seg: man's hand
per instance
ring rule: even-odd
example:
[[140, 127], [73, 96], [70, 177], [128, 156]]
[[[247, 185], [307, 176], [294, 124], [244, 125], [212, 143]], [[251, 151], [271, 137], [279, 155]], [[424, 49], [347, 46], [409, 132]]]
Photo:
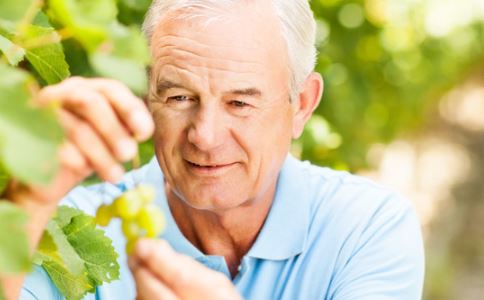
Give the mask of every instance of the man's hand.
[[[94, 171], [104, 180], [113, 181], [120, 180], [123, 174], [123, 170], [120, 163], [133, 158], [137, 151], [137, 142], [149, 138], [154, 130], [153, 121], [145, 105], [122, 84], [116, 81], [107, 79], [88, 79], [73, 77], [58, 84], [46, 87], [40, 91], [34, 102], [37, 105], [59, 105], [59, 118], [66, 135], [66, 139], [58, 154], [60, 167], [54, 180], [47, 186], [26, 186], [12, 181], [9, 185], [6, 192], [2, 197], [7, 199], [25, 210], [30, 216], [27, 226], [27, 230], [31, 252], [35, 249], [46, 224], [56, 209], [59, 201], [76, 185]], [[23, 281], [23, 276], [1, 278], [7, 299], [18, 299], [19, 292]]]
[[35, 100], [36, 104], [42, 106], [54, 104], [60, 106], [59, 115], [60, 122], [66, 134], [66, 140], [59, 152], [60, 169], [56, 177], [49, 186], [24, 187], [23, 192], [29, 197], [19, 197], [21, 187], [14, 184], [9, 188], [7, 197], [22, 206], [23, 202], [28, 201], [55, 208], [59, 200], [71, 189], [92, 172], [96, 172], [102, 179], [113, 182], [121, 179], [124, 172], [120, 163], [132, 159], [136, 154], [138, 141], [144, 140], [150, 137], [154, 129], [153, 121], [147, 109], [140, 99], [136, 97], [122, 84], [116, 81], [107, 79], [86, 79], [78, 77], [74, 77], [55, 85], [49, 86], [41, 90]]
[[228, 278], [221, 273], [212, 270], [206, 267], [187, 256], [177, 253], [170, 247], [166, 241], [160, 240], [141, 239], [137, 244], [134, 251], [129, 260], [129, 265], [135, 279], [137, 288], [137, 299], [189, 300], [195, 299], [230, 300], [241, 299], [234, 286]]

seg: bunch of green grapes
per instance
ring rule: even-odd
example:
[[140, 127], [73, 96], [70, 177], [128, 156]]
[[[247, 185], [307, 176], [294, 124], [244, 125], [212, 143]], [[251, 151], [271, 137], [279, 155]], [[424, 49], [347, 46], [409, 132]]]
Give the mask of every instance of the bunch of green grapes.
[[143, 237], [154, 238], [161, 234], [165, 226], [165, 220], [162, 212], [153, 202], [155, 195], [155, 190], [150, 186], [140, 184], [134, 188], [125, 192], [117, 198], [109, 205], [103, 204], [97, 209], [95, 220], [98, 225], [103, 226], [107, 226], [113, 217], [120, 218], [122, 223], [122, 231], [127, 240], [126, 249], [127, 254], [131, 253], [137, 240]]

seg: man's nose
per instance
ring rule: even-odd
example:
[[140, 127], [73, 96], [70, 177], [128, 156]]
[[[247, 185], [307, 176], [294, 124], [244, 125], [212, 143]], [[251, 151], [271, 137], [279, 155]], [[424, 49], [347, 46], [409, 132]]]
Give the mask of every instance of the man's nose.
[[221, 114], [222, 112], [218, 111], [216, 107], [200, 107], [195, 116], [188, 131], [188, 141], [202, 151], [208, 151], [216, 148], [223, 143], [224, 126]]

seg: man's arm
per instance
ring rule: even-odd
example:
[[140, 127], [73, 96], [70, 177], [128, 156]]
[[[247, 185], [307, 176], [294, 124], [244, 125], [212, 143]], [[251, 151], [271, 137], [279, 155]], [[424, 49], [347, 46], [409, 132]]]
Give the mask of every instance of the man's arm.
[[391, 199], [397, 201], [387, 201], [376, 211], [363, 231], [351, 256], [343, 267], [335, 275], [331, 289], [328, 294], [330, 299], [337, 300], [349, 300], [353, 299], [364, 300], [397, 299], [406, 300], [421, 299], [424, 273], [424, 252], [420, 226], [414, 211], [405, 200], [397, 199]]
[[[59, 113], [59, 120], [65, 131], [66, 139], [58, 154], [60, 165], [58, 173], [51, 184], [47, 186], [27, 186], [11, 181], [3, 198], [7, 199], [26, 211], [29, 216], [27, 227], [27, 232], [32, 253], [36, 247], [50, 216], [54, 213], [59, 202], [72, 188], [94, 171], [103, 179], [111, 182], [121, 179], [123, 172], [120, 162], [132, 159], [136, 154], [136, 141], [141, 141], [150, 137], [154, 129], [153, 121], [147, 109], [139, 98], [135, 97], [125, 86], [115, 81], [106, 79], [94, 79], [70, 78], [59, 84], [47, 87], [40, 91], [35, 102], [39, 105], [48, 105], [54, 102], [60, 106]], [[8, 299], [17, 299], [24, 279], [23, 275], [2, 278], [1, 282]]]

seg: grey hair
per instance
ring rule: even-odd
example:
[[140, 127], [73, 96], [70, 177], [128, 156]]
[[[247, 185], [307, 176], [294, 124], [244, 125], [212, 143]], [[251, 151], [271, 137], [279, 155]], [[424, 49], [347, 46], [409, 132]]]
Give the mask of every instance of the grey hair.
[[[275, 12], [279, 19], [281, 24], [281, 33], [286, 45], [289, 63], [290, 80], [289, 84], [290, 98], [296, 99], [305, 80], [314, 69], [317, 53], [315, 44], [316, 26], [313, 14], [309, 6], [308, 0], [272, 0]], [[148, 41], [150, 42], [156, 27], [162, 16], [170, 11], [185, 8], [194, 8], [206, 10], [213, 10], [221, 6], [235, 4], [238, 0], [154, 0], [151, 5], [145, 18], [142, 29]]]

